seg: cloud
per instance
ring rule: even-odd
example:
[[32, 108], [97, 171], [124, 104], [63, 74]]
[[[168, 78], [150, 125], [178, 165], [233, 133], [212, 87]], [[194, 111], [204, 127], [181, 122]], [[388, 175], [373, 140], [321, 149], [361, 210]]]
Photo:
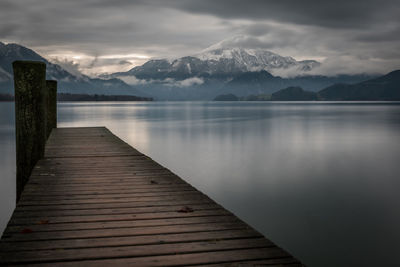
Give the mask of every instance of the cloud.
[[132, 75], [130, 76], [119, 76], [116, 78], [120, 79], [126, 83], [130, 85], [143, 85], [151, 83], [151, 81], [149, 81], [142, 79], [138, 79], [134, 76]]
[[2, 24], [4, 25], [0, 25], [0, 38], [7, 38], [7, 37], [12, 35], [16, 32], [19, 27], [18, 25], [14, 24]]
[[[339, 56], [329, 57], [325, 59], [320, 67], [314, 69], [310, 74], [321, 75], [328, 75], [328, 76], [340, 74], [385, 74], [393, 69], [393, 68], [386, 71], [379, 71], [385, 69], [388, 62], [371, 58], [358, 59], [350, 55], [337, 55]], [[391, 62], [392, 65], [397, 62]]]
[[176, 80], [172, 78], [167, 78], [163, 80], [151, 80], [147, 82], [151, 83], [160, 83], [167, 86], [174, 87], [189, 87], [203, 84], [204, 82], [203, 78], [195, 77], [191, 77], [193, 78], [189, 78], [182, 80]]
[[200, 1], [167, 1], [171, 5], [179, 9], [194, 13], [211, 14], [222, 18], [233, 19], [240, 18], [254, 20], [272, 20], [282, 22], [288, 22], [296, 24], [311, 25], [332, 28], [364, 28], [377, 23], [385, 24], [389, 21], [396, 21], [400, 9], [397, 0], [354, 0], [350, 1], [346, 0], [327, 1], [315, 0], [305, 0], [301, 1], [295, 0], [250, 0], [246, 1], [238, 0], [204, 0]]
[[130, 65], [131, 67], [132, 63], [130, 61], [126, 60], [122, 60], [117, 63], [120, 65]]
[[395, 42], [399, 42], [400, 40], [400, 25], [395, 25], [397, 26], [393, 26], [386, 29], [377, 29], [373, 31], [369, 31], [364, 33], [362, 33], [356, 37], [356, 40], [363, 42], [376, 43]]
[[176, 84], [179, 87], [190, 87], [196, 85], [200, 85], [204, 83], [204, 80], [201, 78], [197, 77], [193, 77], [181, 81], [177, 81]]
[[[86, 74], [95, 75], [99, 73], [123, 71], [142, 64], [149, 58], [172, 58], [194, 54], [222, 40], [247, 48], [261, 48], [298, 59], [319, 58], [329, 59], [327, 65], [336, 66], [338, 70], [340, 65], [357, 67], [367, 65], [363, 69], [376, 72], [385, 72], [395, 68], [400, 68], [400, 56], [398, 52], [400, 45], [400, 6], [397, 0], [351, 0], [324, 1], [312, 0], [247, 0], [187, 0], [183, 1], [163, 0], [118, 0], [114, 1], [100, 0], [63, 1], [41, 0], [2, 0], [0, 4], [0, 40], [4, 42], [16, 42], [38, 51], [44, 57], [56, 57], [61, 61], [65, 59], [79, 64], [79, 69]], [[131, 55], [141, 55], [147, 58], [136, 58]]]
[[154, 79], [147, 80], [143, 79], [139, 79], [132, 75], [128, 76], [118, 76], [116, 77], [122, 80], [126, 83], [130, 85], [139, 85], [158, 84], [162, 84], [166, 86], [175, 87], [189, 87], [203, 84], [204, 80], [203, 79], [198, 77], [194, 77], [182, 80], [176, 80], [171, 78], [167, 78], [163, 80], [152, 80]]
[[237, 47], [248, 48], [265, 48], [267, 49], [272, 48], [271, 44], [262, 40], [261, 38], [257, 37], [250, 36], [244, 35], [237, 35], [223, 40], [207, 48], [207, 50], [211, 49], [224, 48], [233, 48]]
[[72, 61], [70, 61], [67, 59], [52, 58], [50, 61], [55, 64], [59, 65], [64, 69], [70, 73], [74, 75], [79, 77], [82, 75], [81, 72], [79, 65], [79, 64]]

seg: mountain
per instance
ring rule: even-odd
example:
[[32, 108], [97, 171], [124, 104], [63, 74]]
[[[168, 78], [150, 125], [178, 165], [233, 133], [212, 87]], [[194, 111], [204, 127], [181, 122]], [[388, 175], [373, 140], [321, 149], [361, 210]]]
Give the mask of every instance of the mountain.
[[[336, 83], [355, 83], [369, 79], [375, 76], [363, 75], [341, 75], [333, 76], [309, 75], [310, 71], [319, 67], [322, 63], [312, 60], [297, 61], [291, 57], [285, 57], [266, 50], [258, 49], [246, 49], [235, 47], [213, 46], [197, 54], [174, 59], [152, 59], [140, 66], [137, 66], [126, 72], [121, 72], [100, 76], [104, 78], [118, 78], [160, 100], [213, 100], [217, 95], [234, 94], [240, 97], [245, 97], [249, 95], [271, 94], [283, 88], [298, 86], [311, 91], [316, 91]], [[272, 74], [276, 72], [287, 70], [293, 71], [299, 75], [291, 78], [283, 78]]]
[[53, 79], [58, 81], [58, 92], [63, 93], [75, 93], [98, 94], [104, 94], [108, 95], [113, 94], [122, 94], [144, 96], [147, 95], [116, 78], [106, 80], [89, 78], [88, 76], [83, 75], [74, 75], [65, 70], [61, 66], [52, 63], [47, 60], [32, 50], [23, 46], [16, 44], [5, 44], [0, 41], [0, 93], [13, 94], [13, 75], [12, 62], [18, 60], [26, 60], [41, 61], [46, 63], [46, 79]]
[[256, 49], [230, 48], [219, 48], [217, 49], [209, 49], [193, 56], [187, 56], [171, 60], [163, 59], [158, 59], [150, 60], [141, 66], [138, 66], [126, 72], [120, 72], [112, 74], [111, 77], [116, 77], [120, 78], [134, 76], [138, 79], [147, 79], [160, 80], [169, 78], [181, 80], [196, 76], [197, 77], [204, 77], [208, 78], [212, 77], [227, 78], [233, 75], [246, 72], [256, 72], [264, 70], [270, 72], [277, 69], [284, 69], [295, 68], [302, 72], [309, 71], [319, 66], [319, 62], [313, 60], [297, 61], [290, 57], [284, 57], [266, 50]]
[[271, 95], [271, 100], [274, 101], [313, 101], [318, 99], [318, 97], [317, 93], [303, 90], [301, 87], [290, 87], [283, 89], [276, 92]]
[[260, 71], [254, 72], [246, 72], [236, 75], [233, 79], [228, 82], [220, 89], [220, 93], [223, 94], [232, 93], [238, 96], [243, 96], [265, 94], [270, 94], [284, 87], [285, 87], [285, 79], [275, 76], [264, 70]]
[[129, 95], [100, 95], [94, 94], [96, 95], [80, 94], [59, 93], [58, 95], [57, 93], [57, 100], [60, 101], [152, 101], [152, 99], [150, 98], [141, 97]]
[[[342, 95], [337, 95], [338, 98], [343, 98], [348, 89], [335, 89], [332, 94], [330, 87], [339, 88], [348, 88], [357, 91], [356, 87], [348, 86], [377, 77], [366, 75], [342, 75], [332, 76], [310, 75], [309, 71], [319, 67], [321, 63], [311, 60], [297, 61], [290, 57], [285, 57], [266, 50], [215, 46], [209, 48], [197, 54], [174, 59], [153, 59], [126, 72], [119, 72], [107, 75], [103, 75], [98, 78], [91, 78], [82, 74], [74, 75], [67, 71], [57, 64], [53, 64], [30, 49], [17, 44], [4, 44], [0, 42], [0, 93], [7, 94], [13, 94], [13, 81], [12, 62], [16, 60], [34, 60], [46, 62], [47, 68], [47, 79], [56, 79], [59, 84], [59, 93], [118, 95], [135, 95], [145, 97], [151, 97], [158, 100], [211, 100], [219, 95], [234, 94], [243, 100], [250, 95], [270, 95], [283, 88], [292, 87], [300, 87], [307, 91], [317, 91], [322, 88], [326, 88], [321, 97], [331, 98], [335, 96], [337, 90], [343, 90]], [[272, 74], [284, 70], [294, 70], [300, 75], [290, 78], [285, 78]], [[381, 81], [377, 80], [367, 88], [373, 91]], [[351, 98], [350, 92], [346, 97]]]
[[236, 95], [232, 94], [228, 94], [224, 95], [219, 95], [212, 100], [214, 101], [238, 101], [239, 99]]
[[300, 87], [290, 87], [277, 91], [271, 95], [271, 100], [284, 101], [305, 101], [314, 100], [337, 101], [400, 101], [400, 70], [390, 72], [386, 75], [355, 84], [335, 84], [317, 92], [307, 91]]
[[312, 60], [297, 61], [291, 57], [284, 57], [267, 50], [259, 49], [246, 49], [238, 47], [213, 47], [213, 46], [194, 56], [206, 62], [210, 62], [210, 65], [216, 65], [215, 62], [223, 62], [224, 64], [228, 61], [230, 66], [234, 67], [242, 72], [257, 71], [265, 70], [270, 72], [276, 69], [282, 69], [295, 68], [300, 71], [309, 71], [316, 67], [320, 66], [319, 62]]
[[340, 100], [349, 101], [366, 100], [364, 101], [372, 100], [374, 101], [379, 100], [400, 101], [400, 70], [396, 70], [391, 72], [386, 75], [380, 77], [355, 84], [335, 84], [324, 89], [318, 92], [319, 96], [322, 100]]
[[232, 93], [241, 96], [267, 94], [271, 94], [283, 88], [292, 87], [301, 87], [306, 90], [315, 92], [321, 89], [339, 82], [344, 83], [356, 83], [371, 78], [371, 76], [365, 75], [347, 75], [327, 76], [313, 75], [301, 76], [290, 78], [283, 78], [278, 76], [274, 76], [264, 70], [257, 72], [249, 72], [241, 73], [225, 84], [220, 90], [220, 94]]

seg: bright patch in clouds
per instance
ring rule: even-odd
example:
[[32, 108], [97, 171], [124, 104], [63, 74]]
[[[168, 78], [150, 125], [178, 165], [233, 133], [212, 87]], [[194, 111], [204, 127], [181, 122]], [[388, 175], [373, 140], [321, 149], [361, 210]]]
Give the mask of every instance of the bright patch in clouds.
[[80, 72], [91, 77], [95, 77], [101, 74], [108, 73], [112, 73], [116, 72], [127, 71], [136, 66], [141, 65], [151, 58], [148, 55], [132, 53], [134, 54], [114, 54], [108, 55], [94, 56], [66, 51], [62, 51], [58, 53], [54, 53], [47, 56], [52, 62], [60, 65], [70, 72], [76, 74]]
[[195, 85], [200, 85], [204, 83], [204, 80], [202, 78], [196, 77], [192, 77], [194, 78], [189, 78], [178, 82], [178, 86], [183, 87], [189, 87]]
[[137, 54], [129, 54], [125, 55], [107, 55], [101, 56], [98, 58], [111, 59], [117, 59], [115, 58], [124, 59], [129, 59], [127, 58], [136, 59], [149, 59], [149, 56]]
[[130, 85], [143, 85], [149, 83], [151, 83], [151, 81], [141, 80], [143, 79], [138, 79], [134, 76], [133, 75], [131, 76], [123, 76], [117, 77], [122, 80], [126, 83]]
[[[324, 62], [326, 74], [332, 75], [343, 71], [384, 73], [400, 68], [400, 19], [400, 9], [397, 0], [345, 0], [329, 1], [311, 0], [305, 1], [287, 0], [270, 0], [266, 1], [254, 0], [243, 1], [237, 0], [200, 0], [171, 1], [151, 0], [129, 1], [125, 0], [113, 1], [96, 0], [62, 1], [41, 0], [29, 1], [35, 4], [26, 4], [27, 0], [0, 0], [0, 40], [7, 43], [14, 42], [38, 51], [42, 56], [63, 62], [68, 62], [86, 74], [95, 75], [104, 72], [126, 71], [135, 66], [143, 64], [150, 58], [176, 58], [194, 54], [214, 44], [224, 40], [245, 48], [265, 49], [284, 56], [290, 56], [297, 59], [316, 59]], [[229, 39], [233, 36], [244, 36], [244, 38]]]
[[204, 83], [204, 79], [199, 77], [194, 77], [182, 80], [176, 80], [171, 78], [167, 78], [163, 80], [154, 80], [150, 79], [150, 80], [137, 79], [135, 76], [131, 75], [132, 76], [122, 76], [116, 77], [131, 85], [141, 85], [155, 83], [162, 84], [167, 86], [176, 87], [189, 87], [197, 85], [200, 85]]

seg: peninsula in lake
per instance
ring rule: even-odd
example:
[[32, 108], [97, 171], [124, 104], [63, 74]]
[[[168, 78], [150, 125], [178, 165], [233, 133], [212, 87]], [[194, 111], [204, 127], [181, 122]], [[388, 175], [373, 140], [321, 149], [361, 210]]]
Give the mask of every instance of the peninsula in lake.
[[239, 97], [233, 94], [223, 94], [216, 97], [213, 101], [297, 101], [368, 101], [400, 101], [400, 70], [395, 70], [386, 75], [355, 84], [348, 84], [340, 83], [329, 86], [321, 90], [316, 92], [305, 90], [300, 87], [289, 87], [277, 91], [269, 96], [263, 95], [252, 95], [245, 97]]

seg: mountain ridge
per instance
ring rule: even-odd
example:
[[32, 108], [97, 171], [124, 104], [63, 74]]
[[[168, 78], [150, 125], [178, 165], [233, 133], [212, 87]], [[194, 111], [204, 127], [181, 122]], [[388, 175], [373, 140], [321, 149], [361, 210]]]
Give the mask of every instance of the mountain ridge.
[[[140, 66], [135, 67], [125, 72], [118, 72], [108, 75], [103, 75], [102, 78], [118, 78], [142, 90], [159, 99], [166, 100], [213, 100], [217, 95], [233, 93], [241, 97], [253, 94], [270, 94], [280, 89], [291, 86], [300, 86], [312, 91], [316, 91], [339, 82], [356, 83], [374, 77], [369, 75], [339, 75], [333, 76], [311, 75], [310, 70], [318, 67], [322, 64], [313, 60], [296, 61], [294, 58], [281, 56], [267, 50], [259, 49], [228, 48], [212, 47], [191, 56], [186, 56], [175, 59], [151, 59]], [[286, 70], [300, 67], [301, 76], [285, 78], [271, 74], [270, 70]], [[184, 83], [188, 86], [180, 86]]]
[[387, 101], [400, 101], [400, 70], [394, 70], [385, 75], [372, 79], [368, 80], [355, 84], [335, 84], [326, 88], [325, 88], [318, 92], [319, 96], [322, 100], [333, 100], [356, 101], [380, 100]]
[[195, 76], [199, 77], [222, 76], [230, 77], [235, 74], [260, 71], [264, 70], [270, 72], [277, 69], [282, 69], [297, 68], [302, 74], [322, 65], [321, 63], [314, 60], [309, 60], [297, 61], [291, 57], [284, 57], [270, 51], [260, 49], [228, 48], [217, 48], [219, 49], [207, 50], [191, 56], [186, 56], [174, 59], [152, 59], [140, 66], [137, 66], [125, 72], [119, 72], [108, 75], [101, 75], [106, 78], [113, 77], [134, 76], [139, 79], [164, 79], [168, 78], [181, 79], [185, 79]]
[[317, 92], [309, 91], [297, 86], [291, 86], [277, 91], [270, 95], [250, 95], [243, 97], [238, 97], [234, 94], [222, 94], [215, 97], [213, 101], [230, 101], [237, 100], [244, 101], [248, 100], [255, 101], [400, 101], [400, 70], [396, 70], [384, 75], [358, 83], [352, 84], [335, 84], [327, 87]]
[[34, 51], [26, 47], [14, 43], [6, 44], [0, 41], [0, 93], [13, 94], [13, 75], [12, 62], [19, 60], [43, 61], [46, 65], [46, 79], [58, 81], [58, 92], [63, 93], [79, 93], [102, 94], [119, 94], [123, 93], [132, 95], [147, 96], [147, 95], [116, 78], [105, 80], [97, 78], [91, 78], [82, 74], [78, 76], [71, 74], [60, 66], [52, 63]]
[[[8, 94], [13, 92], [12, 71], [12, 62], [16, 60], [38, 60], [47, 63], [47, 79], [56, 79], [59, 83], [59, 92], [77, 94], [132, 95], [147, 97], [151, 97], [158, 100], [211, 100], [222, 94], [236, 94], [240, 97], [251, 95], [269, 95], [283, 88], [290, 87], [301, 87], [306, 90], [315, 91], [340, 83], [350, 84], [368, 80], [377, 76], [361, 75], [340, 75], [331, 77], [319, 75], [302, 75], [297, 77], [287, 78], [275, 76], [265, 69], [254, 71], [247, 71], [257, 69], [260, 64], [265, 67], [267, 61], [272, 66], [283, 68], [289, 66], [299, 67], [301, 62], [309, 64], [320, 64], [313, 61], [297, 61], [290, 57], [283, 57], [265, 50], [221, 49], [216, 49], [203, 52], [203, 58], [209, 57], [210, 53], [218, 58], [205, 61], [193, 56], [188, 56], [173, 60], [159, 59], [152, 59], [126, 72], [119, 72], [97, 78], [93, 78], [83, 75], [73, 75], [58, 65], [50, 62], [32, 50], [17, 44], [5, 44], [0, 42], [0, 93]], [[265, 57], [254, 58], [252, 54], [263, 53]]]

